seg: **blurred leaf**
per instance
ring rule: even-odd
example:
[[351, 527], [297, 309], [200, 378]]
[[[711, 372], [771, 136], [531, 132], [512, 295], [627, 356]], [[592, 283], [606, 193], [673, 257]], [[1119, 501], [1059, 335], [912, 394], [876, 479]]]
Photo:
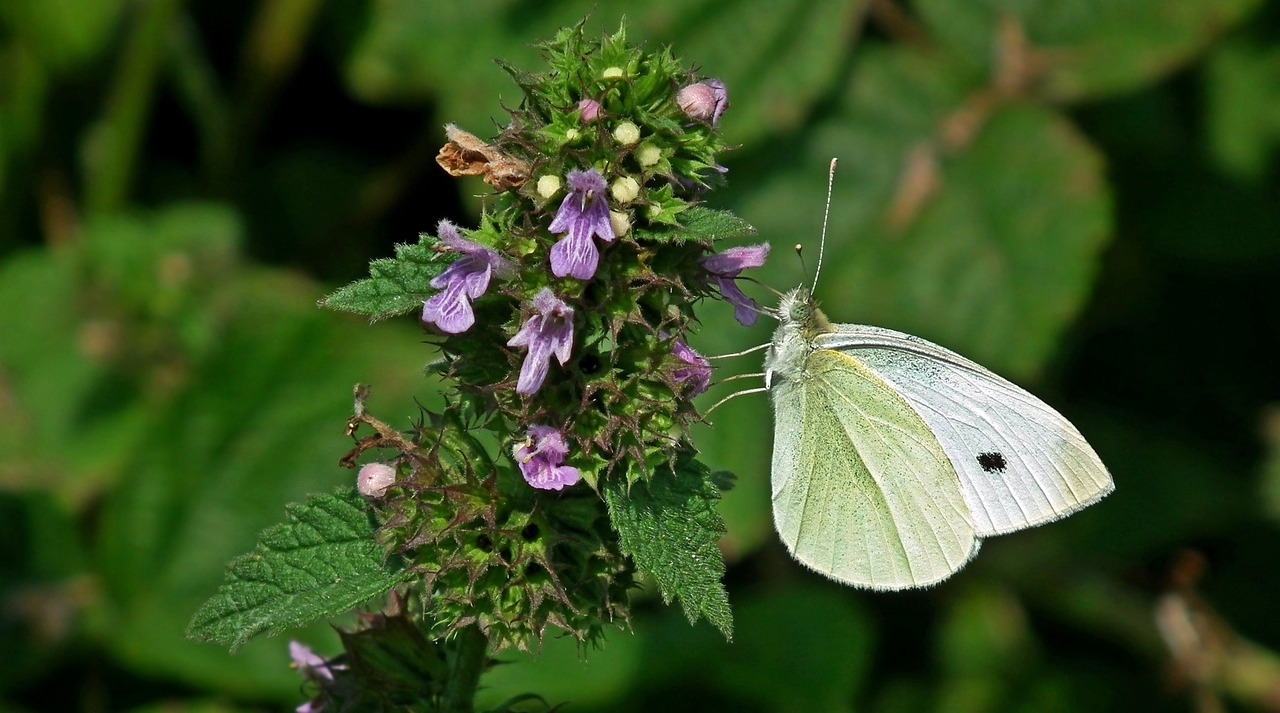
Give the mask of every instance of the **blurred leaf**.
[[114, 38], [123, 8], [122, 0], [41, 0], [37, 2], [10, 1], [0, 3], [0, 22], [6, 30], [5, 34], [39, 53], [43, 62], [54, 71], [61, 71], [92, 59], [104, 50], [106, 44]]
[[1014, 68], [990, 66], [1009, 56], [1001, 46], [1001, 22], [1016, 21], [1029, 43], [1032, 64], [1043, 62], [1043, 76], [1032, 80], [1054, 101], [1077, 101], [1128, 91], [1159, 80], [1187, 62], [1261, 3], [1257, 0], [1093, 0], [1086, 2], [1059, 2], [1055, 0], [971, 0], [963, 3], [946, 0], [913, 0], [933, 35], [946, 47], [991, 77]]
[[[424, 3], [413, 0], [390, 0], [375, 5], [366, 31], [348, 62], [347, 77], [355, 93], [370, 101], [383, 102], [439, 98], [439, 116], [485, 138], [507, 122], [500, 101], [514, 105], [520, 93], [492, 63], [499, 57], [520, 68], [531, 69], [539, 65], [532, 43], [552, 36], [558, 27], [576, 24], [587, 16], [588, 37], [614, 31], [628, 8], [580, 0], [530, 4], [507, 0], [481, 0], [463, 3]], [[733, 107], [723, 123], [730, 141], [746, 143], [799, 126], [836, 77], [856, 36], [865, 2], [792, 0], [766, 4], [735, 0], [729, 2], [662, 0], [646, 4], [644, 13], [633, 12], [627, 17], [631, 36], [672, 44], [680, 57], [726, 82]]]
[[730, 639], [733, 627], [732, 616], [722, 578], [726, 569], [716, 543], [724, 531], [723, 522], [714, 509], [720, 493], [710, 481], [710, 472], [703, 466], [685, 461], [686, 467], [659, 471], [649, 480], [628, 485], [623, 478], [606, 479], [604, 494], [613, 528], [617, 531], [622, 551], [634, 560], [638, 569], [656, 579], [665, 604], [678, 597], [691, 624], [703, 616]]
[[973, 80], [943, 59], [906, 50], [867, 47], [853, 71], [853, 86], [842, 109], [814, 128], [806, 145], [786, 151], [793, 159], [739, 199], [742, 214], [773, 240], [790, 239], [807, 228], [816, 234], [822, 213], [823, 181], [830, 156], [843, 156], [833, 199], [828, 260], [818, 291], [827, 315], [837, 322], [865, 322], [910, 332], [952, 348], [1004, 375], [1024, 378], [1039, 369], [1090, 292], [1097, 256], [1110, 230], [1110, 201], [1098, 154], [1064, 119], [1047, 109], [1026, 105], [996, 105], [987, 117], [975, 117], [962, 107]]
[[264, 633], [269, 636], [325, 618], [339, 616], [410, 578], [404, 569], [387, 569], [383, 553], [375, 538], [376, 525], [371, 521], [364, 499], [352, 488], [337, 495], [314, 495], [303, 504], [286, 505], [287, 522], [264, 530], [253, 553], [236, 558], [228, 565], [226, 582], [194, 615], [187, 630], [188, 637], [229, 645], [233, 652], [251, 638]]
[[1204, 88], [1207, 106], [1207, 126], [1209, 147], [1218, 165], [1238, 177], [1256, 179], [1262, 176], [1273, 160], [1275, 146], [1280, 140], [1280, 49], [1237, 41], [1219, 47], [1210, 57], [1204, 72]]
[[1275, 522], [1280, 523], [1280, 407], [1272, 406], [1262, 417], [1262, 432], [1265, 450], [1260, 475], [1262, 500], [1267, 513]]

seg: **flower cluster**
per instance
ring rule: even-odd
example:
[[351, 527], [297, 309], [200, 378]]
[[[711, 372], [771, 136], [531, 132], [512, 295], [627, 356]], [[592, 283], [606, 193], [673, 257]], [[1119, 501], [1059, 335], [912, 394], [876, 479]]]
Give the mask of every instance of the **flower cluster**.
[[[688, 429], [699, 417], [692, 400], [712, 387], [712, 366], [689, 345], [698, 299], [717, 295], [734, 305], [736, 320], [750, 326], [761, 310], [736, 283], [743, 271], [764, 265], [769, 246], [732, 247], [716, 253], [716, 241], [752, 234], [745, 222], [700, 205], [706, 191], [724, 182], [719, 127], [729, 106], [728, 90], [720, 80], [698, 77], [664, 50], [650, 52], [628, 46], [621, 31], [600, 41], [587, 40], [579, 25], [543, 46], [553, 71], [542, 75], [512, 71], [525, 96], [501, 133], [488, 142], [451, 125], [439, 161], [453, 176], [482, 176], [498, 193], [476, 229], [463, 230], [445, 220], [417, 246], [400, 246], [395, 264], [379, 266], [387, 280], [359, 293], [380, 295], [416, 283], [422, 323], [435, 334], [443, 356], [431, 369], [451, 384], [444, 412], [425, 411], [418, 427], [400, 439], [381, 427], [361, 448], [398, 449], [394, 464], [371, 463], [361, 468], [357, 487], [370, 503], [388, 513], [381, 536], [429, 585], [441, 620], [477, 622], [495, 647], [530, 645], [550, 622], [585, 639], [625, 612], [625, 595], [636, 564], [625, 554], [603, 497], [658, 478], [693, 478], [715, 493], [707, 468], [697, 463]], [[601, 587], [574, 590], [562, 584], [602, 579]]]

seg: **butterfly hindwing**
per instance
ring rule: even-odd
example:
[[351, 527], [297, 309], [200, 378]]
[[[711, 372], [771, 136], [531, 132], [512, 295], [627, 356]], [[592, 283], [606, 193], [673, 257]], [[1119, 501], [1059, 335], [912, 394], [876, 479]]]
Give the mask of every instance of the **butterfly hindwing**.
[[819, 336], [816, 345], [836, 350], [861, 362], [905, 398], [934, 435], [956, 470], [979, 537], [1011, 532], [1061, 518], [1102, 498], [1114, 488], [1111, 478], [1100, 459], [1074, 426], [1049, 406], [1026, 391], [973, 362], [925, 340], [891, 330], [859, 325], [835, 325], [835, 331]]
[[791, 553], [804, 564], [832, 578], [853, 585], [881, 589], [899, 589], [933, 584], [955, 572], [975, 554], [979, 543], [952, 464], [915, 409], [892, 386], [856, 359], [832, 350], [816, 350], [805, 358], [803, 378], [777, 384], [772, 391], [777, 415], [773, 463], [773, 506], [776, 527]]

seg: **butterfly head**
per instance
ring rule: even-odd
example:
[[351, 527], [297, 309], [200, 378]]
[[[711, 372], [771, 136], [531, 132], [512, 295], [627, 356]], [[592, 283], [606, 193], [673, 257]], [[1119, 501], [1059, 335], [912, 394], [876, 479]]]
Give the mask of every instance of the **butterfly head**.
[[817, 334], [834, 330], [825, 315], [818, 307], [809, 290], [804, 287], [797, 287], [783, 296], [779, 304], [778, 317], [781, 326], [797, 330], [808, 338]]

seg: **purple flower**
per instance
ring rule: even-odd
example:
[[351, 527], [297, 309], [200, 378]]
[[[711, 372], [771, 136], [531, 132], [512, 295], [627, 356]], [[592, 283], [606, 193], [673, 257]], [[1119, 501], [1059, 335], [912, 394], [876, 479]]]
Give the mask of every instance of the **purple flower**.
[[593, 122], [598, 118], [601, 111], [601, 106], [597, 101], [587, 98], [581, 100], [577, 106], [582, 123], [589, 123]]
[[592, 236], [609, 243], [616, 238], [610, 221], [608, 205], [603, 196], [606, 185], [604, 177], [595, 170], [585, 171], [569, 171], [567, 178], [570, 191], [563, 201], [548, 229], [550, 233], [556, 234], [568, 232], [567, 236], [553, 245], [550, 254], [552, 273], [558, 277], [572, 276], [577, 279], [587, 280], [593, 277], [600, 257]]
[[516, 389], [520, 394], [534, 394], [540, 387], [548, 374], [550, 357], [554, 355], [562, 366], [568, 361], [573, 341], [573, 318], [574, 310], [554, 295], [549, 288], [543, 288], [533, 299], [531, 304], [536, 312], [524, 324], [517, 334], [508, 341], [507, 346], [524, 346], [529, 349], [522, 365]]
[[438, 229], [440, 241], [453, 250], [464, 254], [441, 274], [431, 280], [430, 285], [440, 291], [425, 302], [421, 321], [435, 324], [443, 333], [458, 334], [464, 332], [474, 324], [475, 317], [469, 300], [478, 299], [487, 289], [493, 273], [503, 274], [509, 270], [509, 262], [496, 252], [461, 237], [453, 223], [441, 220]]
[[528, 484], [534, 488], [548, 490], [559, 490], [577, 483], [581, 476], [577, 468], [561, 465], [569, 451], [568, 447], [561, 433], [553, 427], [542, 425], [530, 425], [524, 440], [515, 445], [512, 452], [515, 460]]
[[764, 263], [770, 248], [769, 244], [765, 243], [761, 245], [731, 248], [723, 252], [704, 257], [699, 260], [700, 265], [711, 275], [711, 279], [719, 288], [723, 298], [735, 306], [734, 314], [737, 321], [744, 326], [752, 326], [756, 321], [760, 307], [738, 288], [734, 279], [743, 269], [761, 267]]
[[709, 362], [685, 343], [677, 339], [673, 346], [673, 355], [685, 364], [673, 370], [672, 375], [676, 382], [689, 385], [688, 396], [691, 398], [707, 391], [710, 385], [712, 372]]
[[700, 121], [709, 121], [715, 126], [723, 112], [728, 108], [727, 89], [719, 79], [709, 79], [704, 81], [688, 85], [679, 90], [676, 99], [677, 103], [683, 112], [691, 118]]
[[288, 645], [290, 657], [292, 661], [291, 666], [297, 670], [306, 678], [318, 681], [334, 681], [333, 670], [342, 670], [346, 667], [342, 665], [331, 665], [322, 657], [314, 653], [311, 648], [295, 640], [291, 640]]

